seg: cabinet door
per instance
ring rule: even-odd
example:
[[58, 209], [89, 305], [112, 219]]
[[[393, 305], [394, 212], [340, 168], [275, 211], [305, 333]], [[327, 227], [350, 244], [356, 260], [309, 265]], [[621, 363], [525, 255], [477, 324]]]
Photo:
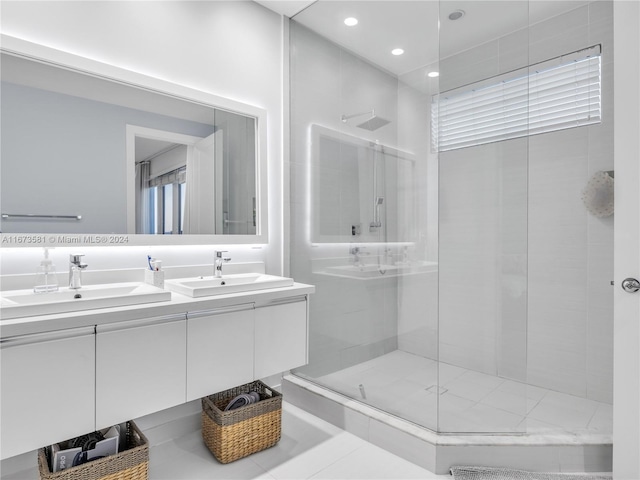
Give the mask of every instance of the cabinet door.
[[1, 449], [3, 459], [90, 432], [95, 430], [94, 416], [95, 400], [95, 338], [93, 326], [51, 333], [27, 335], [2, 340], [0, 351], [1, 375]]
[[148, 319], [141, 321], [125, 322], [97, 327], [96, 344], [96, 423], [98, 429], [168, 408], [185, 402], [186, 374], [186, 315], [175, 315]]
[[268, 304], [264, 306], [256, 306], [255, 331], [255, 377], [260, 378], [279, 373], [306, 364], [308, 360], [307, 356], [308, 332], [307, 302], [305, 296], [286, 299]]
[[187, 401], [196, 399], [247, 383], [253, 380], [254, 336], [254, 316], [253, 303], [224, 309], [219, 309], [200, 312], [188, 313], [187, 328], [188, 349], [187, 358]]

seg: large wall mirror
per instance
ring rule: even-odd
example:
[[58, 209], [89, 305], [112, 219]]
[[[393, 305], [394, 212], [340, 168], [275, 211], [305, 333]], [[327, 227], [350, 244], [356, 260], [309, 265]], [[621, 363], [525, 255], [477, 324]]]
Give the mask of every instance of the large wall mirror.
[[311, 212], [310, 219], [310, 243], [392, 243], [416, 241], [415, 223], [416, 212], [415, 159], [413, 153], [379, 143], [314, 124], [310, 126], [311, 150], [310, 167], [311, 179], [309, 191]]
[[1, 152], [0, 227], [4, 246], [55, 244], [159, 244], [266, 243], [266, 112], [261, 109], [9, 37], [3, 36], [1, 60]]

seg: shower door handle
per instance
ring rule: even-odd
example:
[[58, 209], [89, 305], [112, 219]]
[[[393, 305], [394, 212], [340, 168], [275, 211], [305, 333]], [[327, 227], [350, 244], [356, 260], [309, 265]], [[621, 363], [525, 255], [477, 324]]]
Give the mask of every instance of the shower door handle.
[[623, 280], [621, 285], [623, 290], [624, 290], [629, 293], [634, 293], [640, 290], [640, 281], [634, 278], [627, 278]]

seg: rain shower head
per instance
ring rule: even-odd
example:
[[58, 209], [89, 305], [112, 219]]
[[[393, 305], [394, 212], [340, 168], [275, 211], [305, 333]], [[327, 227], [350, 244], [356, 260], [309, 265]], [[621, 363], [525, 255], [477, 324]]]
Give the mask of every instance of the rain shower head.
[[373, 114], [373, 116], [367, 120], [362, 123], [357, 125], [358, 128], [362, 128], [370, 131], [374, 131], [392, 122], [388, 120]]
[[376, 115], [375, 110], [371, 110], [371, 111], [349, 115], [342, 115], [341, 119], [344, 124], [349, 119], [356, 117], [365, 115], [369, 115], [369, 118], [363, 122], [357, 125], [358, 128], [362, 128], [370, 131], [374, 131], [392, 122]]

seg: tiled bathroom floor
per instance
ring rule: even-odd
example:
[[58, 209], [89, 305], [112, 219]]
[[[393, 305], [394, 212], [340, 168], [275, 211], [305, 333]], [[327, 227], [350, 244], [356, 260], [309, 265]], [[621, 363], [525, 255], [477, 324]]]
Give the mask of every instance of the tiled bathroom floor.
[[313, 380], [337, 391], [398, 416], [431, 429], [449, 432], [496, 432], [541, 433], [562, 432], [576, 434], [612, 435], [612, 405], [573, 396], [465, 369], [397, 350], [390, 353], [340, 371]]
[[[199, 431], [155, 447], [151, 453], [156, 460], [151, 462], [150, 480], [199, 479], [333, 479], [439, 479], [452, 478], [447, 475], [437, 475], [367, 442], [285, 402], [283, 410], [282, 437], [276, 446], [227, 465], [218, 464], [204, 445]], [[188, 465], [184, 472], [182, 465]]]
[[[280, 479], [451, 479], [450, 475], [437, 475], [367, 442], [285, 402], [283, 406], [282, 429], [282, 438], [276, 446], [226, 465], [218, 463], [204, 445], [199, 430], [152, 447], [149, 454], [150, 462], [149, 479], [154, 480]], [[1, 480], [31, 480], [39, 478], [35, 467], [1, 476]]]

